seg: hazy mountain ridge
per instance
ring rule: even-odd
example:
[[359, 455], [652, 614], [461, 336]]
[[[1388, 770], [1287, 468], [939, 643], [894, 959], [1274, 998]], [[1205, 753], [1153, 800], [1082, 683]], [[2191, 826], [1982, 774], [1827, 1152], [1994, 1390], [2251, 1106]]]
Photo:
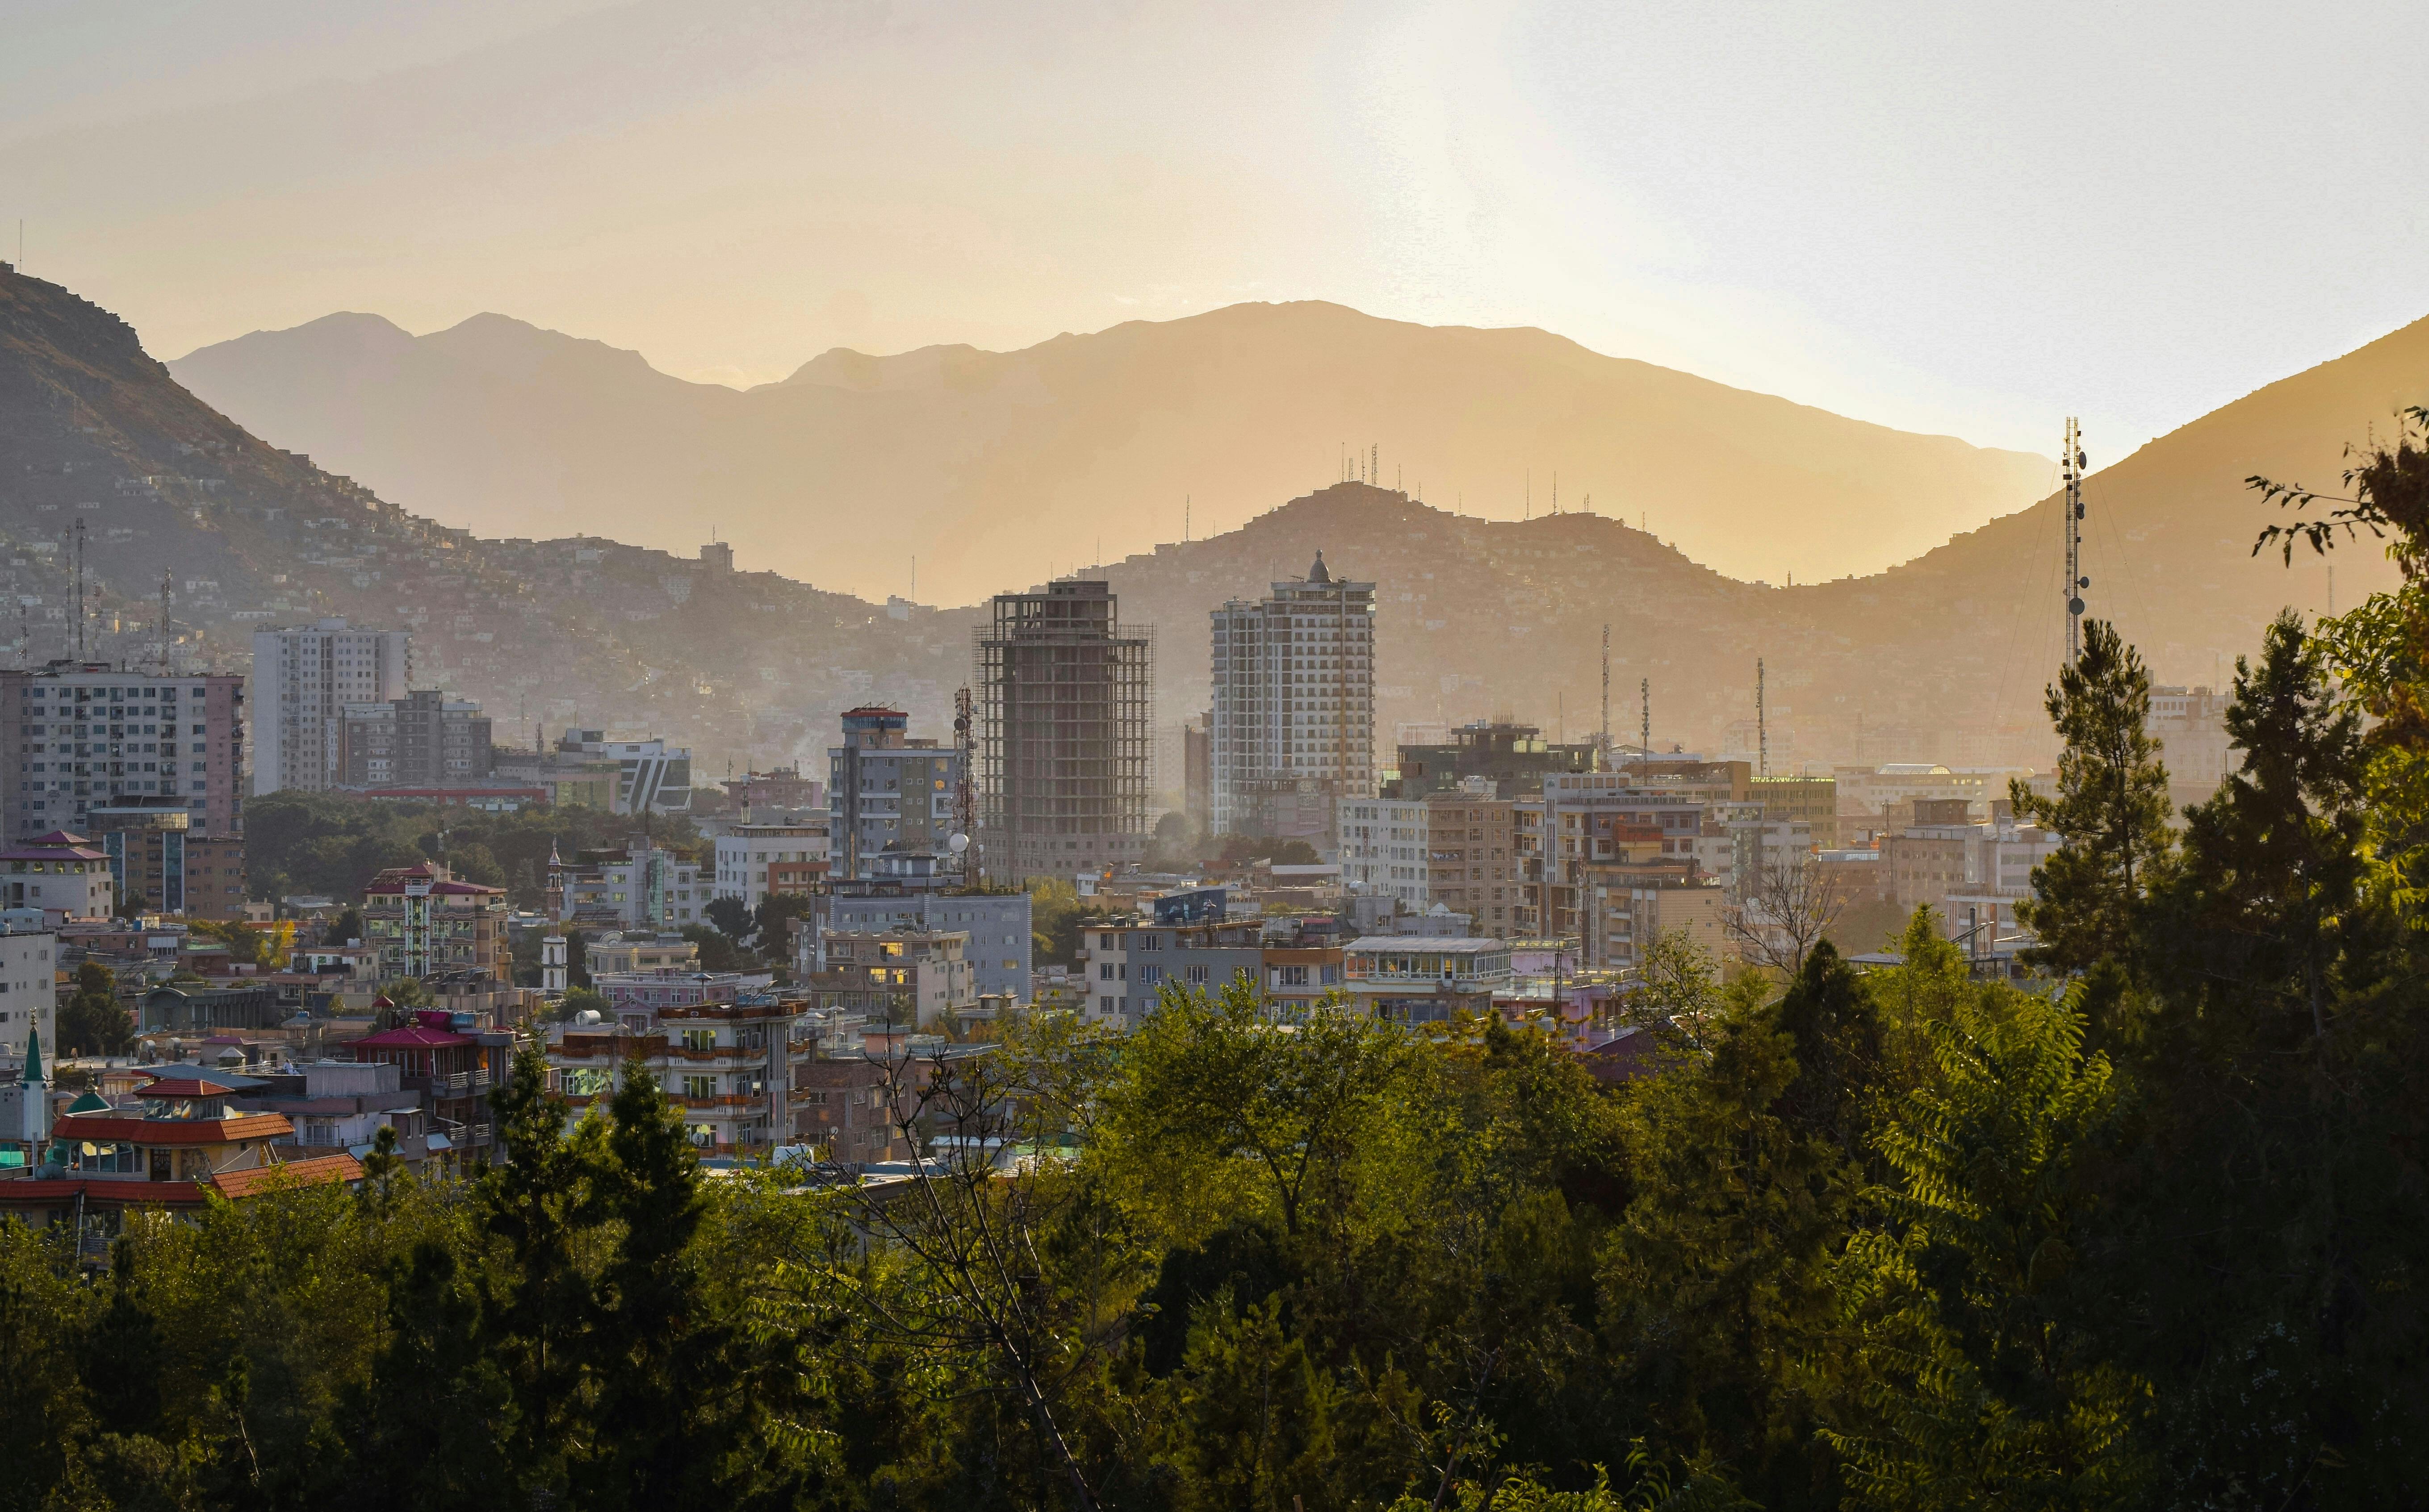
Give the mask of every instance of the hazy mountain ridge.
[[486, 532], [552, 534], [569, 522], [645, 544], [683, 547], [666, 534], [688, 518], [716, 520], [748, 559], [868, 595], [906, 591], [916, 553], [922, 597], [971, 602], [1016, 576], [1127, 553], [1181, 534], [1185, 512], [1204, 534], [1340, 475], [1343, 449], [1380, 445], [1383, 477], [1435, 501], [1511, 517], [1561, 501], [1651, 520], [1698, 559], [1749, 578], [1879, 568], [2028, 501], [2046, 485], [2047, 460], [1896, 431], [1628, 359], [1607, 357], [1541, 330], [1413, 326], [1320, 303], [1237, 305], [1180, 320], [1129, 322], [1003, 353], [948, 344], [884, 357], [835, 348], [782, 381], [740, 392], [651, 372], [638, 356], [489, 316], [418, 338], [411, 355], [361, 354], [303, 327], [205, 348], [172, 365], [180, 380], [261, 434], [310, 451], [418, 508]]

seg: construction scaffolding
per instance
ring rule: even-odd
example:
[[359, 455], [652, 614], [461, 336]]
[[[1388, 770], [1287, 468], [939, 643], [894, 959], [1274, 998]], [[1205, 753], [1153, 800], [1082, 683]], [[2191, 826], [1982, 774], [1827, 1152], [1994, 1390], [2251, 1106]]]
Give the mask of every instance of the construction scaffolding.
[[976, 787], [982, 871], [995, 880], [1019, 882], [1033, 877], [1098, 872], [1143, 861], [1149, 838], [1154, 754], [1152, 729], [1154, 640], [1152, 627], [1122, 627], [1116, 598], [1101, 580], [1066, 580], [1049, 583], [1044, 592], [996, 596], [989, 622], [974, 631], [974, 669], [979, 692]]

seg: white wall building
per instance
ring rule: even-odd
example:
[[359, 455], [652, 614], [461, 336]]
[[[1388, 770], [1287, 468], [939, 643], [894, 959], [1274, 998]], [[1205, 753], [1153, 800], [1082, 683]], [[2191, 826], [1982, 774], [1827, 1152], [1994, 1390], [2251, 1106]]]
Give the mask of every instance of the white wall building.
[[345, 705], [387, 702], [407, 696], [408, 635], [405, 632], [359, 629], [339, 616], [304, 627], [260, 630], [254, 633], [254, 675], [258, 724], [252, 791], [257, 795], [288, 789], [324, 791], [341, 781], [340, 736]]
[[[754, 910], [772, 889], [787, 891], [787, 870], [811, 863], [825, 863], [829, 858], [829, 830], [825, 824], [737, 824], [715, 840], [713, 897], [736, 897]], [[771, 884], [770, 866], [776, 867], [776, 877]]]
[[55, 976], [58, 947], [57, 933], [48, 930], [12, 931], [0, 935], [0, 1044], [18, 1065], [24, 1064], [29, 1034], [39, 1032], [45, 1055], [57, 1055]]
[[1345, 801], [1338, 808], [1337, 845], [1344, 883], [1354, 892], [1395, 898], [1420, 913], [1431, 903], [1429, 887], [1429, 808], [1423, 799], [1358, 798]]
[[1214, 831], [1328, 840], [1336, 832], [1335, 805], [1374, 793], [1374, 583], [1335, 580], [1319, 553], [1304, 580], [1273, 583], [1270, 596], [1262, 601], [1232, 600], [1211, 612], [1213, 715], [1210, 730]]

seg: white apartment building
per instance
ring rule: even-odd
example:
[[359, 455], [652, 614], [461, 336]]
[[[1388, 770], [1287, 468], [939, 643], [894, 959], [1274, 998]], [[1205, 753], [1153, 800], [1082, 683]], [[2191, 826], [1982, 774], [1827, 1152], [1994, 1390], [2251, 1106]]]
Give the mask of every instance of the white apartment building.
[[253, 635], [255, 689], [260, 709], [252, 790], [256, 796], [287, 789], [324, 791], [342, 781], [340, 744], [344, 706], [388, 702], [407, 696], [408, 633], [402, 631], [377, 631], [353, 627], [340, 616], [302, 627], [258, 630]]
[[814, 870], [808, 863], [822, 865], [829, 860], [829, 830], [825, 824], [746, 824], [735, 826], [715, 840], [714, 871], [711, 897], [735, 897], [753, 909], [772, 891], [783, 893], [807, 890], [797, 885]]
[[161, 676], [100, 663], [61, 660], [36, 670], [0, 670], [0, 797], [5, 797], [8, 834], [23, 839], [59, 830], [81, 831], [92, 807], [119, 804], [130, 797], [173, 798], [189, 812], [190, 830], [206, 836], [241, 832], [241, 775], [245, 762], [243, 678], [235, 675]]
[[1355, 798], [1340, 804], [1336, 842], [1344, 883], [1353, 892], [1395, 898], [1417, 912], [1429, 906], [1429, 806], [1423, 799]]
[[42, 1048], [47, 1055], [57, 1056], [55, 972], [58, 939], [53, 930], [11, 930], [0, 936], [0, 1044], [19, 1066], [25, 1063], [29, 1035], [39, 1033]]
[[1210, 729], [1211, 810], [1214, 832], [1330, 840], [1337, 830], [1336, 805], [1374, 794], [1375, 639], [1376, 583], [1334, 579], [1319, 553], [1305, 579], [1276, 583], [1264, 601], [1232, 600], [1211, 612], [1213, 711]]

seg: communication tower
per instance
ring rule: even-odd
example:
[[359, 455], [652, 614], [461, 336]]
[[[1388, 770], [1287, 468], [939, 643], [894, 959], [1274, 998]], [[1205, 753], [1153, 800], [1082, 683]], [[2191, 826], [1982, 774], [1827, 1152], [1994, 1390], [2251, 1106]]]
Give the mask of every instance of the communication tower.
[[1762, 658], [1758, 658], [1757, 711], [1758, 716], [1758, 776], [1768, 777], [1767, 716], [1765, 690], [1765, 666]]
[[2081, 650], [2081, 622], [2086, 607], [2080, 591], [2089, 586], [2090, 579], [2081, 572], [2082, 524], [2087, 511], [2081, 490], [2087, 458], [2081, 447], [2079, 420], [2070, 417], [2066, 422], [2062, 462], [2065, 485], [2065, 531], [2067, 637], [2066, 661], [2071, 665], [2079, 658]]

